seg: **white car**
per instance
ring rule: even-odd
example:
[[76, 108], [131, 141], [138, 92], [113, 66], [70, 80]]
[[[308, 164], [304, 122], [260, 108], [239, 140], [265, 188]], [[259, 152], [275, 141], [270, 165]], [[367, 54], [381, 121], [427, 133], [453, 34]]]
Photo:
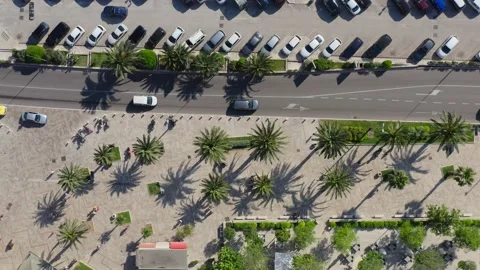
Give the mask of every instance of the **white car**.
[[47, 116], [44, 114], [37, 113], [33, 112], [23, 112], [21, 115], [22, 122], [23, 121], [28, 122], [32, 122], [37, 124], [41, 124], [43, 125], [47, 123]]
[[319, 35], [317, 35], [300, 51], [300, 55], [305, 59], [309, 57], [314, 51], [320, 47], [320, 45], [324, 43], [324, 39], [323, 36]]
[[292, 51], [296, 48], [302, 39], [297, 35], [296, 35], [282, 48], [282, 52], [285, 56], [289, 56]]
[[343, 2], [352, 15], [358, 15], [361, 11], [361, 9], [355, 0], [344, 0]]
[[331, 57], [332, 54], [341, 46], [342, 42], [339, 38], [335, 38], [322, 52], [322, 56], [325, 58], [327, 58]]
[[90, 46], [94, 47], [97, 43], [102, 37], [105, 34], [106, 30], [102, 25], [97, 25], [97, 26], [88, 37], [87, 42]]
[[168, 47], [172, 47], [176, 45], [178, 41], [183, 35], [185, 31], [184, 29], [178, 26], [177, 26], [173, 33], [170, 36], [166, 41], [165, 44]]
[[455, 36], [451, 35], [453, 36], [448, 37], [445, 41], [436, 52], [437, 56], [442, 59], [448, 56], [450, 52], [454, 49], [459, 42], [459, 39]]
[[220, 5], [221, 5], [225, 4], [226, 0], [216, 0], [216, 2]]
[[227, 53], [230, 52], [233, 47], [241, 40], [242, 36], [238, 32], [234, 32], [224, 43], [221, 48], [223, 51]]
[[[477, 61], [480, 61], [480, 52], [478, 52], [475, 57]], [[0, 115], [1, 115], [1, 114], [0, 113]]]
[[474, 9], [479, 13], [480, 13], [480, 0], [467, 0], [467, 1], [471, 6]]
[[145, 106], [149, 106], [153, 107], [157, 105], [157, 98], [154, 96], [134, 96], [133, 99], [133, 103], [134, 105]]
[[83, 35], [85, 32], [85, 30], [80, 26], [76, 26], [67, 37], [65, 42], [68, 46], [73, 47]]
[[119, 40], [128, 32], [128, 27], [124, 24], [120, 24], [109, 36], [107, 40], [109, 44], [113, 46]]

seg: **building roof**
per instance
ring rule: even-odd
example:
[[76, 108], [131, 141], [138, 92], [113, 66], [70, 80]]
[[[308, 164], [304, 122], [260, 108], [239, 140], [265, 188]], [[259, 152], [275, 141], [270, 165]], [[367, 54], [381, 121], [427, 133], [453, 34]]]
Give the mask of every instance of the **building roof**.
[[178, 249], [162, 248], [157, 243], [156, 247], [148, 247], [146, 244], [144, 249], [142, 245], [137, 249], [136, 256], [136, 265], [138, 269], [144, 269], [179, 270], [184, 270], [188, 269], [187, 249]]
[[291, 270], [293, 265], [292, 266], [293, 260], [293, 253], [283, 253], [277, 252], [275, 253], [274, 268], [276, 270]]
[[41, 258], [34, 254], [30, 252], [26, 258], [18, 268], [18, 270], [56, 270], [53, 266]]

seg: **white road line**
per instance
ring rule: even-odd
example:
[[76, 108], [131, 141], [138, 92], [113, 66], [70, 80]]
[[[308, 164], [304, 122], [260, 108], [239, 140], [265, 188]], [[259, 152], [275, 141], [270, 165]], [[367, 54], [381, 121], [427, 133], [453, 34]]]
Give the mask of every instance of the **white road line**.
[[329, 99], [329, 97], [319, 97], [322, 99]]
[[404, 102], [410, 103], [415, 101], [410, 100], [405, 100]]
[[348, 98], [351, 100], [357, 100], [357, 98]]
[[398, 102], [400, 101], [396, 99], [392, 99], [393, 102]]
[[420, 101], [421, 104], [426, 104], [428, 102], [424, 101]]
[[456, 102], [448, 102], [448, 104], [456, 104]]
[[376, 99], [379, 101], [386, 101], [386, 99]]
[[362, 100], [373, 100], [370, 98], [365, 98]]
[[335, 99], [342, 100], [344, 98], [342, 97], [335, 97]]
[[469, 105], [471, 103], [464, 103], [466, 102], [462, 103], [462, 105]]
[[443, 104], [443, 102], [432, 102], [435, 104]]

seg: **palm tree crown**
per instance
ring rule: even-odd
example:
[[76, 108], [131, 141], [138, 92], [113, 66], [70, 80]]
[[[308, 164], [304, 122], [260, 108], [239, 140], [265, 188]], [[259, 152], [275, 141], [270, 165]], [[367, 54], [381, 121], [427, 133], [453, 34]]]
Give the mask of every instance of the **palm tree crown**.
[[409, 177], [408, 176], [405, 171], [401, 170], [393, 170], [392, 172], [386, 175], [387, 176], [382, 179], [383, 182], [387, 182], [387, 185], [389, 189], [393, 188], [402, 189], [408, 184], [410, 183]]
[[78, 243], [81, 243], [81, 239], [85, 238], [85, 233], [88, 233], [88, 228], [85, 223], [79, 221], [75, 219], [73, 220], [66, 220], [66, 222], [60, 226], [57, 235], [57, 239], [59, 243], [65, 245], [63, 246], [69, 247], [73, 245], [76, 249]]
[[399, 148], [406, 145], [408, 142], [407, 132], [405, 131], [404, 126], [403, 124], [393, 125], [395, 124], [388, 124], [385, 128], [385, 132], [382, 132], [379, 137], [379, 143], [383, 144], [383, 146], [388, 146], [391, 148], [387, 151], [391, 151], [396, 146]]
[[349, 136], [348, 132], [336, 121], [327, 121], [319, 123], [316, 129], [316, 133], [313, 134], [314, 138], [312, 140], [317, 142], [317, 148], [321, 151], [320, 153], [324, 155], [324, 157], [329, 159], [332, 158], [334, 159], [338, 156], [342, 155], [344, 152], [348, 142]]
[[193, 60], [192, 65], [192, 69], [198, 71], [204, 79], [210, 78], [216, 75], [223, 65], [224, 64], [222, 55], [218, 53], [207, 54], [207, 53], [202, 52], [196, 56]]
[[150, 134], [146, 135], [144, 134], [142, 139], [137, 137], [137, 141], [133, 145], [133, 151], [136, 156], [140, 162], [147, 165], [155, 163], [164, 153], [164, 147], [163, 143], [159, 138], [155, 137], [151, 137]]
[[253, 134], [249, 134], [252, 138], [250, 148], [254, 150], [252, 154], [255, 160], [262, 160], [271, 162], [278, 159], [278, 154], [283, 152], [281, 150], [286, 143], [286, 137], [282, 136], [283, 133], [280, 128], [275, 129], [275, 123], [271, 123], [270, 121], [267, 121], [267, 126], [263, 122], [260, 127], [258, 124], [254, 130], [253, 128]]
[[252, 193], [255, 194], [260, 197], [269, 197], [273, 195], [273, 179], [267, 175], [261, 174], [263, 175], [257, 175], [253, 177], [252, 189]]
[[188, 65], [190, 58], [190, 53], [186, 47], [180, 45], [176, 45], [176, 46], [163, 49], [161, 54], [159, 58], [159, 62], [162, 67], [168, 70], [177, 71], [184, 71], [188, 69]]
[[213, 174], [209, 174], [208, 178], [202, 180], [201, 186], [203, 187], [201, 191], [209, 202], [219, 203], [227, 197], [229, 190], [228, 184], [225, 180], [223, 175], [214, 173]]
[[326, 195], [331, 194], [331, 198], [335, 197], [335, 199], [344, 197], [348, 193], [349, 193], [351, 189], [354, 185], [354, 180], [351, 171], [347, 167], [343, 166], [338, 166], [338, 165], [328, 170], [327, 170], [320, 180], [322, 182], [322, 186], [320, 188], [321, 193], [326, 191]]
[[431, 135], [432, 140], [440, 140], [440, 144], [439, 148], [445, 148], [447, 155], [450, 155], [455, 150], [459, 153], [458, 144], [463, 144], [469, 140], [469, 135], [470, 125], [466, 123], [464, 119], [460, 116], [458, 116], [454, 113], [444, 112], [440, 117], [440, 121], [433, 119], [430, 120], [433, 122], [434, 127], [430, 135]]
[[263, 77], [267, 74], [273, 72], [273, 62], [270, 56], [267, 56], [263, 54], [259, 54], [257, 55], [253, 55], [251, 56], [247, 59], [246, 68], [247, 73], [255, 79], [259, 79]]
[[200, 158], [208, 161], [211, 163], [215, 163], [217, 164], [226, 160], [225, 154], [232, 148], [228, 140], [228, 135], [224, 130], [219, 127], [214, 126], [211, 130], [206, 129], [201, 132], [201, 136], [195, 138], [194, 145], [198, 147], [196, 151], [195, 151]]
[[135, 45], [128, 41], [120, 41], [112, 48], [107, 48], [107, 57], [102, 66], [113, 69], [117, 78], [125, 79], [125, 75], [128, 73], [132, 74], [131, 73], [136, 70], [134, 66], [137, 60], [137, 56], [136, 55], [138, 51], [135, 47]]
[[459, 166], [455, 171], [453, 174], [454, 180], [457, 181], [457, 182], [459, 186], [463, 186], [467, 185], [471, 186], [474, 181], [474, 177], [476, 173], [472, 168], [468, 167], [463, 167]]
[[87, 184], [87, 180], [88, 174], [86, 174], [84, 170], [81, 169], [79, 165], [70, 164], [69, 168], [66, 166], [60, 170], [58, 175], [59, 179], [58, 184], [60, 184], [64, 191], [69, 192], [75, 192], [83, 187]]
[[96, 149], [94, 155], [94, 159], [96, 163], [100, 166], [102, 166], [107, 167], [112, 165], [113, 155], [113, 148], [103, 144]]

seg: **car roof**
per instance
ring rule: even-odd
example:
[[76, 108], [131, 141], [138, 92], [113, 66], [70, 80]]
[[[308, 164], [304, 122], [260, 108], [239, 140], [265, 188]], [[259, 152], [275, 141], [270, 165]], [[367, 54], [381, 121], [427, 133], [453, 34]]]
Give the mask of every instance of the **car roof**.
[[446, 46], [451, 47], [457, 45], [459, 42], [458, 38], [455, 36], [450, 36], [447, 40], [444, 45], [448, 45]]
[[96, 36], [105, 31], [105, 28], [103, 26], [99, 25], [97, 25], [97, 27], [93, 30], [92, 35]]
[[154, 32], [152, 35], [152, 37], [156, 37], [159, 38], [157, 37], [162, 36], [166, 34], [165, 30], [161, 27], [158, 27]]

